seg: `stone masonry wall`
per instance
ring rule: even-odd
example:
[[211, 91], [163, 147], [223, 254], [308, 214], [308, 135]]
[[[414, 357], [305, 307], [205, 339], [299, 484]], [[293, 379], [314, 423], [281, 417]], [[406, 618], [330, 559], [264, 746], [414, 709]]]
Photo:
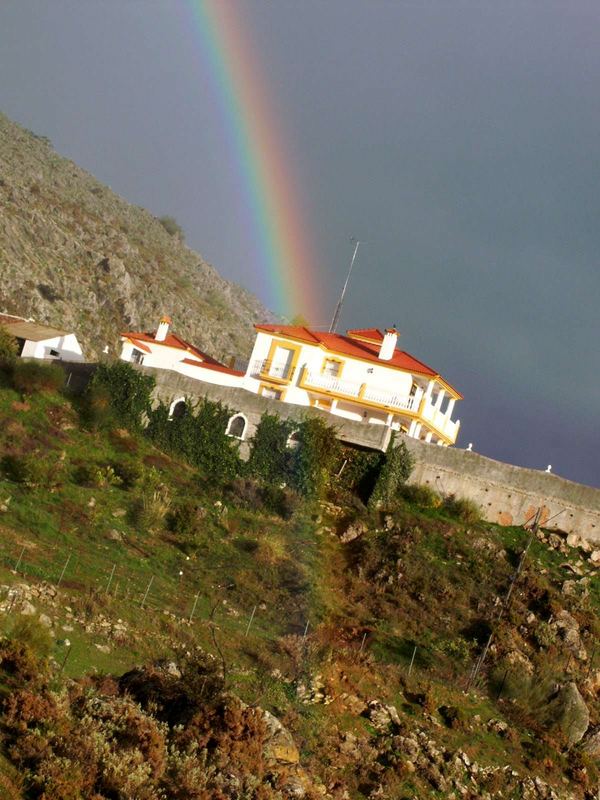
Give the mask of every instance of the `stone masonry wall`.
[[[514, 466], [457, 448], [437, 446], [406, 437], [402, 437], [417, 461], [409, 482], [428, 485], [437, 492], [467, 498], [477, 504], [486, 520], [505, 525], [520, 525], [532, 519], [538, 508], [542, 509], [541, 522], [543, 526], [577, 534], [591, 541], [600, 542], [600, 490], [582, 485], [545, 472]], [[390, 430], [385, 427], [346, 420], [315, 409], [283, 403], [256, 395], [239, 388], [225, 387], [200, 382], [174, 372], [141, 367], [141, 371], [154, 376], [156, 381], [155, 397], [168, 404], [183, 397], [219, 400], [237, 413], [243, 413], [249, 422], [241, 449], [242, 457], [248, 454], [248, 442], [264, 412], [276, 414], [285, 419], [301, 419], [307, 416], [320, 416], [336, 426], [341, 441], [363, 447], [385, 451], [390, 440]], [[89, 364], [63, 364], [70, 377], [71, 388], [80, 389], [87, 383], [94, 367]]]
[[600, 490], [570, 481], [545, 472], [511, 465], [460, 449], [440, 447], [405, 437], [406, 444], [417, 460], [409, 483], [428, 485], [437, 492], [467, 498], [477, 504], [486, 520], [505, 525], [520, 525], [532, 519], [539, 507], [541, 511], [541, 526], [578, 534], [591, 541], [600, 542]]

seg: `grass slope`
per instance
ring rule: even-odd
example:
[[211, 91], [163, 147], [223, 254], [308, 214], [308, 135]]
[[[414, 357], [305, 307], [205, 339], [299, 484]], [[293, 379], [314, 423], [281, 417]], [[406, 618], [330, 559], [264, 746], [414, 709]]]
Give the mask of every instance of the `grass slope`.
[[[529, 534], [521, 529], [463, 523], [446, 515], [441, 507], [399, 500], [389, 509], [369, 512], [354, 498], [338, 489], [323, 503], [307, 503], [288, 521], [271, 515], [231, 487], [221, 487], [124, 430], [85, 431], [69, 398], [47, 392], [24, 398], [9, 388], [0, 389], [0, 447], [3, 454], [0, 494], [0, 623], [9, 634], [26, 611], [51, 626], [51, 656], [64, 676], [78, 678], [87, 673], [116, 674], [157, 659], [173, 659], [199, 645], [223, 663], [228, 688], [250, 704], [259, 704], [282, 719], [300, 745], [303, 764], [336, 796], [369, 797], [381, 787], [384, 797], [446, 796], [427, 772], [412, 773], [388, 729], [382, 730], [367, 704], [372, 701], [398, 709], [397, 731], [406, 737], [418, 730], [435, 736], [437, 744], [489, 767], [509, 765], [522, 774], [538, 774], [571, 797], [583, 797], [596, 766], [588, 762], [585, 780], [576, 772], [560, 726], [542, 715], [546, 695], [539, 688], [574, 680], [586, 698], [592, 725], [600, 721], [594, 653], [600, 603], [597, 578], [592, 574], [563, 591], [572, 569], [581, 570], [579, 552], [554, 550], [535, 538], [508, 612], [498, 625], [480, 685], [465, 695], [469, 672], [485, 641]], [[0, 796], [15, 797], [13, 769], [3, 760], [0, 770]], [[133, 463], [137, 477], [132, 486], [111, 485], [113, 472]], [[177, 508], [195, 507], [193, 521], [184, 530], [169, 522]], [[577, 626], [576, 642], [553, 623], [566, 610]], [[362, 534], [344, 545], [340, 537], [353, 524]], [[31, 480], [15, 474], [15, 463], [28, 462]], [[498, 734], [490, 720], [506, 723], [509, 733]], [[95, 467], [95, 485], [90, 485], [90, 466]]]

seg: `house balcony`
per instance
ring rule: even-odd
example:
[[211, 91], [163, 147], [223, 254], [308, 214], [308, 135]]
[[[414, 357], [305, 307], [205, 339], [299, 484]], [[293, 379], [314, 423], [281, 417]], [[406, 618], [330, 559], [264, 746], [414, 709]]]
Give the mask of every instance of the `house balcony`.
[[264, 380], [269, 380], [278, 382], [287, 383], [294, 377], [295, 367], [285, 364], [278, 364], [273, 362], [269, 359], [260, 359], [252, 361], [248, 373], [253, 378]]
[[421, 409], [420, 418], [430, 426], [440, 433], [445, 438], [454, 443], [458, 435], [460, 425], [460, 421], [453, 421], [445, 412], [441, 412], [433, 403], [426, 401]]
[[354, 401], [361, 405], [379, 408], [406, 416], [423, 423], [449, 443], [455, 443], [460, 423], [452, 420], [446, 412], [442, 412], [426, 395], [403, 395], [381, 387], [370, 387], [366, 384], [343, 379], [304, 368], [300, 377], [299, 385], [309, 391], [315, 391], [338, 399]]
[[414, 396], [401, 395], [385, 389], [376, 387], [369, 387], [364, 383], [345, 380], [337, 377], [305, 369], [302, 374], [301, 383], [305, 388], [320, 391], [345, 399], [355, 400], [366, 405], [382, 406], [391, 410], [406, 411], [417, 411]]

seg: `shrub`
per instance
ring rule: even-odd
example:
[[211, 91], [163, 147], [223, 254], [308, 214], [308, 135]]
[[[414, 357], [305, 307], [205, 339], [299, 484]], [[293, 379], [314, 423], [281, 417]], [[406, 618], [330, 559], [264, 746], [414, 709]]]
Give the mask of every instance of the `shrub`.
[[25, 395], [40, 392], [57, 392], [63, 388], [65, 379], [63, 370], [57, 365], [34, 361], [23, 361], [19, 360], [12, 367], [12, 384], [15, 389]]
[[369, 505], [379, 506], [391, 503], [396, 498], [401, 487], [405, 484], [413, 469], [414, 461], [404, 442], [400, 442], [397, 447], [393, 438], [389, 446], [377, 480], [369, 501]]
[[343, 447], [339, 457], [339, 465], [335, 464], [335, 472], [336, 476], [334, 482], [341, 487], [349, 490], [357, 494], [363, 502], [367, 502], [372, 493], [383, 464], [385, 460], [385, 455], [379, 452], [367, 451], [349, 447]]
[[9, 629], [8, 636], [9, 640], [17, 644], [26, 646], [33, 653], [40, 658], [47, 658], [51, 653], [53, 642], [49, 630], [36, 619], [30, 616], [19, 616]]
[[311, 418], [304, 421], [297, 427], [296, 434], [297, 446], [290, 453], [288, 472], [288, 479], [291, 486], [303, 496], [315, 496], [321, 493], [330, 477], [334, 465], [338, 459], [341, 446], [336, 436], [336, 431], [320, 418]]
[[281, 483], [288, 479], [290, 451], [287, 446], [288, 439], [296, 426], [290, 420], [281, 420], [278, 416], [265, 413], [262, 416], [251, 441], [250, 456], [248, 462], [248, 469], [253, 476], [267, 483]]
[[154, 378], [138, 371], [128, 363], [123, 361], [117, 361], [111, 364], [103, 363], [99, 364], [88, 386], [86, 398], [89, 409], [94, 417], [103, 422], [114, 422], [132, 430], [141, 429], [151, 410], [151, 394], [155, 384]]
[[75, 473], [76, 482], [84, 486], [99, 488], [107, 488], [111, 486], [118, 486], [122, 484], [122, 480], [111, 465], [102, 465], [86, 463], [78, 467]]
[[17, 358], [18, 350], [18, 342], [6, 329], [6, 328], [0, 325], [0, 368], [14, 364]]
[[442, 503], [442, 497], [427, 485], [418, 485], [412, 484], [401, 486], [399, 492], [400, 497], [408, 502], [423, 508], [434, 508], [439, 507]]
[[160, 481], [160, 477], [154, 469], [146, 474], [140, 495], [133, 501], [130, 511], [130, 523], [142, 533], [159, 529], [163, 526], [171, 505], [171, 498], [169, 487]]
[[182, 242], [185, 240], [185, 235], [182, 228], [174, 217], [169, 215], [165, 215], [157, 219], [168, 234]]
[[282, 487], [266, 484], [261, 488], [261, 497], [266, 508], [286, 520], [290, 520], [302, 502], [299, 494], [289, 487]]
[[461, 521], [466, 524], [475, 524], [481, 521], [481, 515], [480, 508], [473, 502], [465, 498], [457, 498], [454, 494], [450, 494], [443, 499], [442, 506], [443, 510], [449, 515]]
[[142, 468], [139, 462], [132, 459], [124, 459], [124, 460], [112, 463], [111, 466], [116, 477], [120, 480], [122, 488], [127, 490], [136, 487], [142, 476]]
[[64, 462], [60, 459], [49, 458], [47, 454], [44, 458], [40, 453], [31, 453], [24, 455], [7, 454], [3, 457], [1, 463], [2, 471], [9, 480], [31, 487], [42, 486], [46, 488], [51, 488], [60, 484], [64, 475]]
[[179, 504], [168, 513], [167, 518], [167, 526], [169, 530], [178, 535], [184, 537], [189, 537], [194, 535], [198, 530], [201, 521], [205, 515], [205, 509], [193, 500], [185, 500]]

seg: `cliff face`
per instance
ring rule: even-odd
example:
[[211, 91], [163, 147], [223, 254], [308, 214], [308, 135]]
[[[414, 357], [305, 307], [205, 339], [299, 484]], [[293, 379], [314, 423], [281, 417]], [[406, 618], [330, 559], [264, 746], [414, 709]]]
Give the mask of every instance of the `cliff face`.
[[248, 354], [253, 340], [253, 323], [273, 317], [250, 292], [224, 279], [201, 257], [168, 232], [158, 219], [143, 208], [131, 205], [74, 163], [58, 155], [47, 140], [29, 132], [0, 114], [0, 309], [76, 331], [88, 358], [93, 358], [108, 344], [113, 352], [118, 348], [118, 333], [124, 329], [153, 328], [162, 314], [169, 313], [178, 332], [216, 357]]

